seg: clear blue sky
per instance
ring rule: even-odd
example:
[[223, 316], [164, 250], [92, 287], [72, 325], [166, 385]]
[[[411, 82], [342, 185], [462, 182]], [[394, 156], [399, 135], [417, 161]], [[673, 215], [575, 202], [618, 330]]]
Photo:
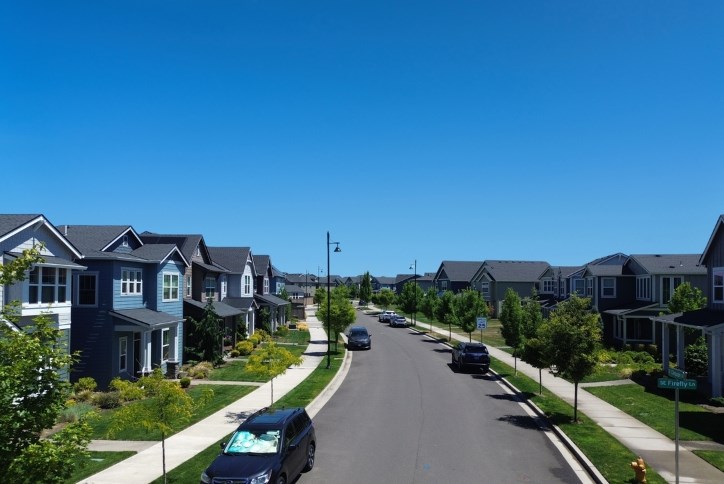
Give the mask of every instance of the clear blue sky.
[[416, 259], [419, 273], [435, 271], [442, 260], [544, 260], [556, 265], [577, 265], [610, 253], [701, 253], [724, 206], [724, 1], [413, 1], [82, 1], [1, 1], [0, 6], [0, 213], [43, 213], [55, 224], [129, 224], [139, 231], [202, 233], [210, 246], [250, 246], [255, 254], [269, 254], [280, 271], [295, 272], [326, 270], [326, 230], [341, 244], [342, 253], [331, 255], [333, 275], [410, 273], [409, 264]]

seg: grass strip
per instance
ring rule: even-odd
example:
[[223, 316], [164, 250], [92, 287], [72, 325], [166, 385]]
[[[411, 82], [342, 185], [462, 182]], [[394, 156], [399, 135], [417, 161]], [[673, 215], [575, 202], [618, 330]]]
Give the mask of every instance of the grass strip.
[[693, 453], [703, 459], [720, 470], [724, 472], [724, 452], [714, 451], [699, 450], [695, 450]]
[[119, 451], [103, 452], [91, 451], [90, 456], [82, 461], [76, 466], [74, 471], [70, 478], [65, 481], [67, 484], [71, 484], [80, 481], [129, 457], [136, 453], [132, 451]]
[[[303, 382], [274, 403], [273, 408], [296, 407], [305, 407], [319, 395], [341, 368], [344, 358], [344, 349], [338, 354], [332, 353], [331, 365], [330, 369], [326, 369], [326, 358], [322, 359], [318, 366]], [[220, 452], [220, 443], [228, 441], [229, 436], [227, 436], [169, 472], [167, 474], [169, 484], [194, 482], [198, 482], [201, 473], [213, 460]], [[156, 484], [163, 484], [163, 476], [152, 482]]]
[[[609, 482], [635, 482], [630, 464], [638, 457], [607, 432], [586, 416], [579, 411], [579, 423], [572, 423], [573, 407], [549, 391], [544, 387], [542, 396], [538, 394], [539, 382], [519, 373], [515, 375], [515, 369], [491, 357], [491, 368], [503, 378], [520, 390], [522, 398], [536, 404], [544, 413], [552, 424], [557, 425], [584, 454]], [[649, 483], [667, 483], [650, 467], [647, 471], [647, 478]]]

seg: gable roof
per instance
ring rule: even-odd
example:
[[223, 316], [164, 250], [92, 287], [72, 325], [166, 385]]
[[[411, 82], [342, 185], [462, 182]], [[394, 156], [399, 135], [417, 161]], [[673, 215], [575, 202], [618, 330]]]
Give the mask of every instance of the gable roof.
[[493, 280], [497, 281], [512, 282], [534, 282], [539, 280], [542, 275], [550, 266], [547, 262], [541, 261], [515, 261], [493, 260], [486, 260], [483, 267]]
[[588, 275], [596, 277], [608, 277], [619, 276], [623, 275], [623, 265], [588, 265], [584, 271], [584, 275]]
[[158, 262], [156, 263], [164, 262], [175, 254], [177, 254], [184, 263], [187, 268], [190, 264], [179, 250], [175, 244], [146, 244], [134, 250], [131, 254], [135, 256], [150, 262]]
[[186, 260], [191, 261], [193, 257], [196, 248], [200, 243], [209, 257], [208, 250], [201, 234], [161, 234], [145, 231], [140, 234], [141, 240], [145, 243], [161, 244], [166, 243], [171, 243], [177, 246]]
[[[133, 229], [128, 225], [63, 225], [65, 236], [86, 256], [97, 255], [114, 242]], [[139, 242], [143, 243], [134, 231], [132, 234], [138, 238]]]
[[257, 275], [262, 275], [262, 274], [266, 275], [270, 270], [270, 257], [267, 255], [253, 255], [254, 265], [257, 271]]
[[82, 251], [66, 237], [42, 214], [0, 214], [0, 241], [10, 237], [21, 231], [36, 225], [45, 225], [57, 238], [65, 246], [78, 258], [82, 258]]
[[[250, 247], [208, 247], [209, 252], [213, 261], [228, 269], [232, 273], [243, 274], [246, 267], [246, 264], [251, 252]], [[251, 266], [254, 271], [254, 262], [252, 256]]]
[[375, 278], [378, 284], [383, 285], [394, 285], [395, 283], [395, 279], [397, 278], [392, 277], [380, 276]]
[[637, 255], [631, 255], [629, 259], [635, 261], [645, 270], [650, 274], [699, 274], [703, 275], [707, 273], [707, 268], [699, 263], [701, 256], [700, 254], [644, 254], [646, 255], [639, 254]]
[[705, 248], [701, 256], [699, 263], [704, 265], [707, 257], [712, 245], [713, 245], [717, 235], [720, 231], [724, 222], [724, 215], [720, 215], [715, 225], [715, 227]]
[[457, 281], [470, 282], [473, 278], [473, 277], [483, 265], [484, 262], [480, 261], [443, 261], [435, 276], [436, 280], [440, 275], [444, 271], [449, 281]]

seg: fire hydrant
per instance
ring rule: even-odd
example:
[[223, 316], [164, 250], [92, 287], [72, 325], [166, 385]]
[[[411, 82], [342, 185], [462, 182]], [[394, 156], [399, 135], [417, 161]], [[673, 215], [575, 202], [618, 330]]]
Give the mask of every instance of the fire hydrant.
[[646, 468], [644, 460], [639, 456], [637, 460], [630, 463], [631, 468], [634, 470], [636, 482], [643, 483], [647, 483], [646, 474]]

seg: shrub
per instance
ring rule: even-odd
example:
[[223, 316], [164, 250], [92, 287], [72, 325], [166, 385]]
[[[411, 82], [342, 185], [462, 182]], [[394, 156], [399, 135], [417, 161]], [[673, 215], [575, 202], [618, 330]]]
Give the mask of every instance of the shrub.
[[96, 394], [93, 400], [95, 405], [102, 409], [111, 409], [120, 407], [121, 403], [121, 400], [119, 392], [111, 391], [113, 392], [104, 392]]
[[93, 399], [94, 395], [94, 392], [90, 390], [83, 390], [75, 393], [75, 400], [78, 402], [89, 402]]
[[719, 407], [724, 407], [724, 397], [714, 397], [710, 399], [710, 403], [712, 406]]
[[622, 367], [618, 369], [618, 375], [622, 378], [630, 378], [634, 372], [633, 368], [629, 367]]
[[254, 335], [251, 335], [247, 341], [248, 341], [252, 344], [254, 348], [260, 344], [261, 340], [261, 336], [256, 333], [252, 334]]
[[185, 377], [180, 379], [180, 386], [183, 388], [187, 388], [190, 386], [191, 382], [191, 378], [187, 377]]
[[252, 341], [246, 340], [245, 341], [241, 341], [237, 343], [235, 349], [241, 355], [246, 356], [252, 353], [255, 346]]
[[94, 410], [94, 407], [88, 403], [82, 402], [67, 406], [60, 414], [57, 420], [62, 423], [72, 423], [77, 422], [81, 418]]
[[706, 376], [708, 373], [708, 350], [705, 338], [700, 336], [696, 341], [696, 342], [686, 347], [684, 352], [685, 368], [692, 376]]
[[298, 323], [297, 326], [297, 330], [302, 331], [308, 331], [309, 327], [307, 323]]
[[279, 326], [275, 334], [279, 337], [283, 337], [287, 336], [289, 332], [289, 328], [286, 326]]
[[633, 359], [630, 354], [630, 352], [626, 352], [618, 355], [618, 357], [617, 361], [618, 365], [632, 365], [633, 363]]
[[229, 352], [229, 356], [232, 358], [235, 358], [239, 357], [240, 354], [238, 350], [234, 349]]
[[126, 401], [141, 400], [144, 396], [144, 390], [132, 382], [115, 377], [110, 383], [109, 387], [118, 393], [121, 400]]
[[259, 329], [253, 334], [256, 335], [260, 338], [260, 342], [264, 342], [269, 340], [270, 338], [269, 332], [268, 332], [263, 329]]
[[86, 390], [90, 390], [92, 392], [96, 390], [97, 386], [97, 382], [93, 378], [89, 377], [82, 377], [74, 384], [73, 388], [76, 393]]
[[210, 373], [214, 366], [209, 362], [200, 362], [194, 366], [189, 369], [188, 374], [189, 377], [195, 379], [203, 379], [208, 377]]
[[597, 353], [597, 359], [600, 364], [605, 364], [614, 362], [614, 354], [612, 354], [609, 350], [605, 349], [600, 349]]

